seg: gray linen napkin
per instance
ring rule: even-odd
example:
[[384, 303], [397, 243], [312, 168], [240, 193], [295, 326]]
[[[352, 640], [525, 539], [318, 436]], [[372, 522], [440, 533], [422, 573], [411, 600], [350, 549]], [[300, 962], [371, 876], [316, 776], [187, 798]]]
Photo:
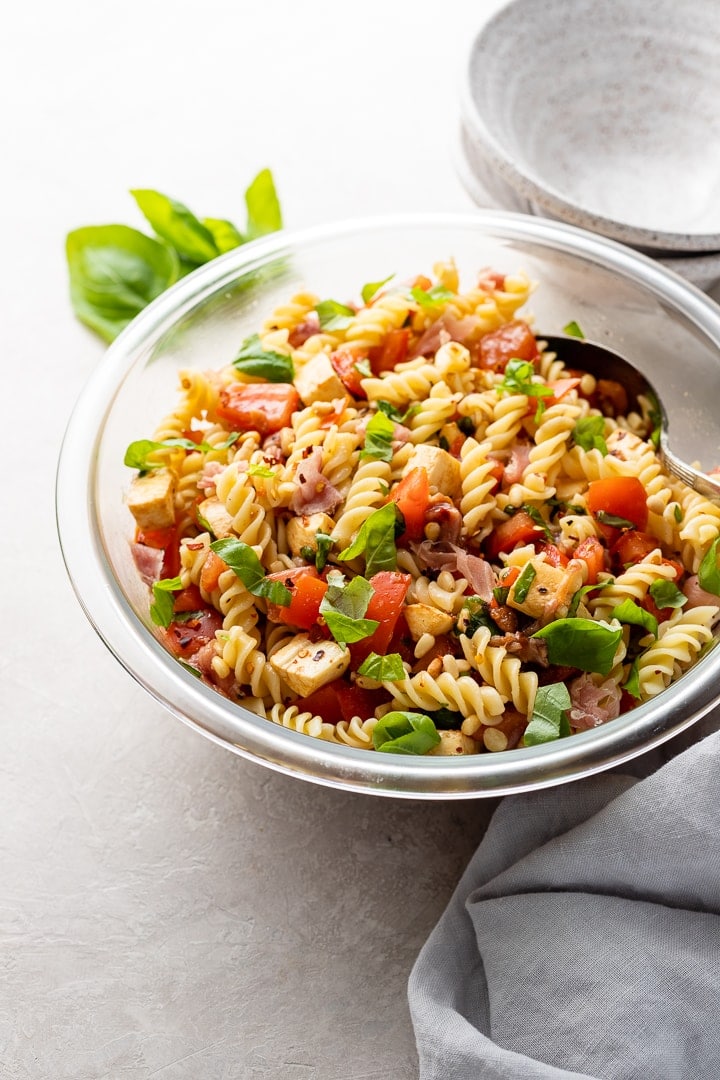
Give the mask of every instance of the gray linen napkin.
[[609, 773], [561, 787], [502, 800], [450, 903], [421, 952], [410, 977], [409, 1001], [421, 1065], [421, 1080], [588, 1080], [718, 1080], [720, 1076], [720, 733], [713, 732], [642, 779]]

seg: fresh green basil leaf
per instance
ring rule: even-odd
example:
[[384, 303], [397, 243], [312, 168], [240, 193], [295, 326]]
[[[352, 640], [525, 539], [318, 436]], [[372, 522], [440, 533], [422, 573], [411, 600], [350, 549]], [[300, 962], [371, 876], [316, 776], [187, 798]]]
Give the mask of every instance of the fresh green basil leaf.
[[662, 410], [659, 402], [657, 398], [651, 391], [647, 394], [650, 404], [648, 412], [649, 420], [653, 426], [649, 436], [649, 440], [655, 449], [658, 447], [662, 428]]
[[563, 331], [566, 335], [583, 340], [585, 339], [585, 335], [577, 322], [573, 320], [566, 325], [563, 329]]
[[333, 572], [328, 575], [328, 587], [320, 606], [320, 612], [336, 641], [341, 644], [347, 644], [361, 640], [371, 635], [380, 626], [378, 621], [364, 618], [370, 600], [374, 591], [369, 582], [361, 576], [354, 577], [348, 584], [344, 583], [343, 575], [337, 572]]
[[659, 610], [670, 608], [676, 609], [682, 607], [688, 602], [688, 598], [684, 594], [677, 586], [674, 581], [658, 578], [650, 584], [648, 592]]
[[586, 618], [563, 618], [550, 623], [531, 636], [546, 640], [549, 663], [578, 668], [583, 671], [592, 672], [606, 675], [611, 671], [617, 647], [622, 637], [622, 629], [619, 625], [616, 629]]
[[105, 341], [110, 342], [152, 301], [179, 278], [179, 263], [176, 253], [165, 244], [131, 228], [121, 225], [79, 227], [67, 235], [66, 250], [72, 307], [77, 318], [99, 334]]
[[368, 577], [381, 570], [395, 570], [397, 565], [397, 551], [395, 542], [396, 530], [401, 522], [402, 515], [393, 501], [371, 513], [363, 524], [352, 544], [336, 557], [343, 562], [365, 554], [365, 569]]
[[[554, 537], [552, 532], [538, 507], [528, 503], [523, 503], [519, 509], [524, 510], [537, 526], [543, 530], [546, 540], [552, 542]], [[511, 512], [508, 506], [506, 513]], [[515, 508], [512, 512], [517, 512]]]
[[370, 654], [358, 669], [358, 674], [372, 678], [379, 682], [403, 680], [407, 674], [400, 654], [394, 653], [382, 656], [372, 651]]
[[420, 288], [411, 288], [410, 294], [414, 300], [424, 308], [430, 308], [454, 298], [456, 294], [442, 285], [437, 285], [428, 290], [424, 290]]
[[439, 709], [430, 711], [430, 709], [427, 714], [432, 720], [438, 730], [460, 730], [464, 717], [458, 712], [444, 707]]
[[150, 606], [150, 615], [154, 624], [167, 629], [173, 620], [173, 612], [174, 602], [171, 593], [179, 591], [183, 588], [182, 579], [178, 576], [173, 578], [162, 579], [153, 584], [154, 603]]
[[292, 595], [289, 589], [280, 581], [271, 581], [266, 578], [264, 569], [253, 548], [238, 539], [227, 537], [212, 542], [209, 547], [232, 569], [248, 591], [253, 595], [264, 598], [272, 603], [287, 607], [291, 603]]
[[489, 604], [481, 598], [476, 596], [470, 596], [465, 599], [458, 621], [458, 630], [470, 639], [482, 627], [488, 629], [495, 635], [498, 631], [497, 625], [491, 618], [489, 614]]
[[571, 706], [571, 698], [565, 683], [555, 683], [538, 687], [535, 698], [533, 712], [523, 737], [524, 744], [528, 746], [537, 745], [569, 736], [571, 732], [567, 712]]
[[595, 514], [596, 520], [602, 524], [618, 528], [625, 528], [636, 529], [635, 523], [620, 516], [614, 515], [603, 510], [598, 510]]
[[639, 658], [636, 656], [631, 665], [626, 680], [622, 685], [622, 689], [626, 691], [632, 696], [638, 700], [641, 696], [639, 677]]
[[263, 348], [259, 335], [255, 333], [246, 338], [243, 342], [238, 353], [232, 362], [236, 370], [249, 377], [264, 379], [269, 382], [282, 383], [292, 383], [294, 376], [294, 365], [291, 357]]
[[373, 744], [376, 750], [380, 751], [412, 755], [422, 755], [427, 753], [440, 743], [440, 737], [431, 718], [424, 714], [400, 711], [386, 713], [378, 722], [373, 731]]
[[614, 579], [609, 579], [602, 582], [583, 586], [578, 589], [572, 596], [570, 604], [568, 608], [567, 617], [571, 618], [575, 616], [583, 598], [587, 593], [605, 588], [614, 582]]
[[157, 191], [149, 189], [134, 189], [130, 192], [139, 208], [156, 233], [176, 250], [180, 258], [196, 266], [202, 265], [216, 257], [220, 253], [212, 234], [184, 204]]
[[360, 458], [370, 458], [386, 462], [391, 462], [393, 456], [392, 443], [394, 435], [395, 425], [382, 410], [378, 410], [372, 417], [366, 426], [364, 447], [360, 454]]
[[124, 463], [128, 467], [142, 471], [163, 467], [164, 463], [160, 462], [151, 462], [147, 459], [155, 451], [168, 448], [180, 448], [189, 451], [195, 451], [206, 452], [227, 449], [237, 441], [239, 432], [232, 432], [223, 442], [213, 445], [203, 441], [197, 444], [194, 440], [179, 437], [162, 441], [146, 440], [137, 440], [130, 444], [125, 452]]
[[244, 243], [245, 239], [233, 223], [224, 219], [204, 218], [201, 223], [211, 234], [219, 253], [223, 254], [240, 246]]
[[604, 437], [605, 421], [604, 416], [588, 416], [577, 421], [571, 433], [574, 443], [586, 451], [597, 448], [604, 457], [608, 454], [608, 447]]
[[355, 312], [352, 308], [337, 301], [330, 299], [318, 303], [315, 309], [318, 315], [321, 330], [329, 331], [346, 329], [350, 324], [355, 316]]
[[245, 200], [247, 211], [247, 220], [246, 231], [248, 240], [252, 240], [258, 237], [281, 230], [283, 226], [282, 214], [280, 204], [271, 170], [266, 168], [260, 171], [253, 180], [245, 192]]
[[501, 607], [506, 605], [510, 590], [508, 586], [498, 586], [493, 589], [493, 597], [496, 603]]
[[389, 402], [382, 400], [377, 400], [376, 405], [378, 410], [383, 413], [391, 420], [395, 422], [402, 422], [403, 418], [403, 414], [393, 405]]
[[497, 387], [498, 393], [503, 392], [511, 394], [522, 394], [526, 396], [540, 398], [553, 396], [552, 388], [543, 383], [534, 381], [535, 369], [532, 363], [514, 357], [507, 364], [502, 382]]
[[537, 575], [537, 571], [532, 563], [528, 562], [525, 566], [514, 584], [513, 593], [513, 598], [515, 602], [519, 604], [523, 603], [526, 599], [532, 583]]
[[353, 364], [354, 369], [364, 378], [369, 378], [373, 376], [373, 371], [368, 358], [361, 358]]
[[641, 607], [631, 598], [627, 598], [613, 609], [613, 617], [621, 623], [640, 627], [646, 630], [656, 638], [658, 633], [658, 622], [656, 617]]
[[276, 475], [276, 471], [264, 464], [260, 463], [250, 463], [247, 470], [249, 476], [257, 476], [261, 478], [268, 479], [274, 478]]
[[720, 537], [717, 537], [702, 560], [698, 572], [698, 581], [702, 589], [715, 595], [720, 596]]
[[379, 291], [384, 286], [395, 276], [394, 273], [380, 281], [367, 283], [363, 287], [361, 291], [361, 295], [363, 302], [367, 305]]

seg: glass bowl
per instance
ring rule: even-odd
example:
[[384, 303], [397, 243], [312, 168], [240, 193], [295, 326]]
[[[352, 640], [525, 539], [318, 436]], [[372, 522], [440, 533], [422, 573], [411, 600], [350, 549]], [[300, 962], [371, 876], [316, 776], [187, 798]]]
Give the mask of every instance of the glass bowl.
[[124, 500], [132, 474], [122, 461], [127, 444], [150, 433], [176, 400], [178, 369], [219, 367], [233, 359], [239, 344], [282, 302], [302, 288], [341, 300], [355, 294], [362, 284], [395, 273], [399, 280], [430, 272], [436, 261], [454, 257], [463, 281], [471, 280], [481, 267], [491, 266], [506, 273], [524, 270], [538, 285], [528, 304], [539, 332], [556, 333], [574, 319], [589, 337], [627, 354], [651, 377], [669, 413], [672, 444], [679, 454], [711, 466], [720, 460], [720, 428], [710, 407], [720, 399], [720, 307], [674, 274], [628, 248], [573, 227], [538, 218], [495, 210], [465, 215], [423, 215], [349, 222], [264, 238], [217, 259], [183, 279], [150, 305], [110, 346], [73, 410], [60, 454], [56, 491], [58, 531], [67, 570], [81, 605], [103, 641], [127, 671], [177, 718], [236, 753], [278, 771], [325, 785], [382, 795], [434, 799], [494, 796], [563, 783], [627, 761], [689, 727], [707, 713], [720, 697], [720, 651], [713, 646], [688, 673], [655, 698], [601, 727], [541, 746], [452, 758], [385, 754], [327, 743], [271, 723], [227, 699], [185, 670], [155, 638], [148, 612], [148, 591], [140, 579], [129, 550], [135, 526]]

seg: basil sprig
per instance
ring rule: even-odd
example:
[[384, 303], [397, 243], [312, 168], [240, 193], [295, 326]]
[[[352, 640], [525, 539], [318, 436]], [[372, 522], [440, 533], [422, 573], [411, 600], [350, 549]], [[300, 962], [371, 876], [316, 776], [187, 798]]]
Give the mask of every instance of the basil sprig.
[[395, 425], [382, 410], [378, 410], [371, 418], [366, 427], [364, 447], [360, 454], [361, 459], [370, 458], [386, 462], [391, 462], [393, 456], [392, 443], [394, 435]]
[[236, 370], [246, 376], [263, 379], [269, 382], [286, 383], [292, 383], [294, 376], [294, 365], [291, 357], [274, 351], [264, 349], [259, 336], [256, 332], [245, 339], [232, 363]]
[[532, 363], [518, 358], [512, 358], [507, 364], [502, 382], [497, 387], [497, 393], [520, 394], [538, 399], [537, 409], [535, 419], [537, 423], [545, 408], [545, 402], [541, 399], [554, 396], [552, 388], [541, 382], [532, 381], [535, 375], [535, 369]]
[[604, 416], [589, 416], [579, 419], [576, 423], [571, 433], [573, 442], [584, 450], [598, 449], [603, 457], [608, 455], [608, 447], [604, 437], [605, 421]]
[[373, 731], [373, 746], [379, 751], [410, 755], [422, 755], [427, 753], [440, 743], [440, 736], [432, 719], [425, 714], [401, 711], [394, 711], [386, 714], [378, 722]]
[[384, 506], [370, 514], [361, 527], [353, 543], [337, 556], [338, 560], [345, 561], [351, 560], [361, 555], [365, 556], [365, 571], [368, 577], [381, 570], [395, 570], [397, 565], [397, 551], [395, 541], [396, 536], [404, 527], [404, 519], [395, 502], [389, 502]]
[[410, 296], [423, 308], [430, 308], [449, 300], [453, 299], [455, 295], [452, 291], [441, 285], [436, 285], [427, 291], [420, 288], [410, 288]]
[[221, 443], [212, 445], [204, 441], [197, 443], [191, 439], [181, 438], [173, 438], [161, 441], [143, 439], [134, 441], [127, 447], [124, 458], [124, 464], [130, 468], [142, 471], [163, 467], [164, 463], [148, 461], [149, 456], [156, 451], [167, 448], [179, 448], [191, 451], [199, 451], [204, 452], [227, 449], [235, 443], [239, 436], [239, 432], [233, 432]]
[[650, 584], [648, 592], [659, 610], [667, 608], [671, 608], [675, 609], [683, 607], [688, 602], [688, 598], [677, 586], [673, 581], [667, 579], [659, 578]]
[[523, 736], [524, 744], [528, 746], [538, 745], [571, 735], [567, 712], [571, 706], [571, 698], [566, 685], [561, 682], [538, 687], [535, 697], [533, 712]]
[[585, 335], [578, 323], [574, 320], [566, 324], [562, 331], [567, 335], [583, 340], [585, 339]]
[[641, 607], [631, 598], [627, 598], [613, 609], [613, 617], [621, 623], [640, 627], [650, 633], [653, 637], [657, 638], [658, 632], [658, 622], [655, 616]]
[[353, 308], [332, 299], [327, 300], [318, 302], [315, 309], [318, 314], [320, 329], [329, 331], [347, 329], [355, 315]]
[[370, 600], [375, 592], [368, 581], [359, 574], [346, 584], [343, 574], [338, 571], [332, 571], [327, 578], [328, 588], [321, 602], [319, 612], [323, 617], [335, 640], [344, 645], [359, 641], [371, 635], [380, 625], [377, 620], [364, 618]]
[[289, 589], [280, 581], [267, 579], [264, 569], [254, 549], [240, 540], [231, 537], [227, 537], [211, 542], [210, 547], [235, 573], [247, 590], [253, 595], [282, 606], [287, 606], [291, 603], [292, 595]]
[[551, 664], [574, 667], [580, 670], [606, 675], [611, 671], [617, 647], [622, 637], [622, 627], [614, 628], [589, 619], [575, 617], [555, 620], [536, 632], [532, 636], [546, 641], [548, 652], [548, 658]]
[[173, 610], [174, 604], [172, 593], [179, 591], [183, 588], [181, 578], [179, 576], [172, 578], [162, 579], [154, 583], [152, 588], [154, 601], [150, 608], [150, 615], [154, 624], [167, 629], [173, 620]]
[[372, 651], [358, 669], [358, 674], [372, 678], [379, 682], [386, 681], [396, 681], [404, 679], [407, 673], [403, 664], [402, 658], [398, 652], [382, 656]]
[[698, 581], [702, 589], [715, 595], [720, 596], [720, 536], [713, 543], [704, 557], [701, 562], [698, 571]]
[[366, 283], [362, 288], [361, 295], [363, 302], [367, 305], [380, 290], [385, 285], [395, 276], [394, 273], [379, 281]]
[[636, 529], [636, 524], [628, 519], [612, 514], [603, 510], [597, 510], [594, 515], [597, 521], [605, 525], [622, 529]]

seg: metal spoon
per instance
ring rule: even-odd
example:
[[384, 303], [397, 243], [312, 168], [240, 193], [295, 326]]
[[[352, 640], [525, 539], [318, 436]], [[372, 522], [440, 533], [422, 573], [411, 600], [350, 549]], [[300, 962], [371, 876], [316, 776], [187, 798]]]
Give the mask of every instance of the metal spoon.
[[648, 379], [624, 357], [610, 349], [587, 340], [573, 337], [537, 334], [539, 339], [547, 343], [547, 349], [556, 354], [566, 368], [575, 369], [588, 372], [597, 378], [611, 379], [621, 384], [627, 394], [630, 407], [639, 409], [637, 398], [641, 395], [655, 400], [660, 420], [659, 437], [657, 452], [667, 471], [704, 496], [720, 499], [720, 479], [716, 479], [701, 472], [675, 455], [668, 445], [668, 417], [659, 396]]

